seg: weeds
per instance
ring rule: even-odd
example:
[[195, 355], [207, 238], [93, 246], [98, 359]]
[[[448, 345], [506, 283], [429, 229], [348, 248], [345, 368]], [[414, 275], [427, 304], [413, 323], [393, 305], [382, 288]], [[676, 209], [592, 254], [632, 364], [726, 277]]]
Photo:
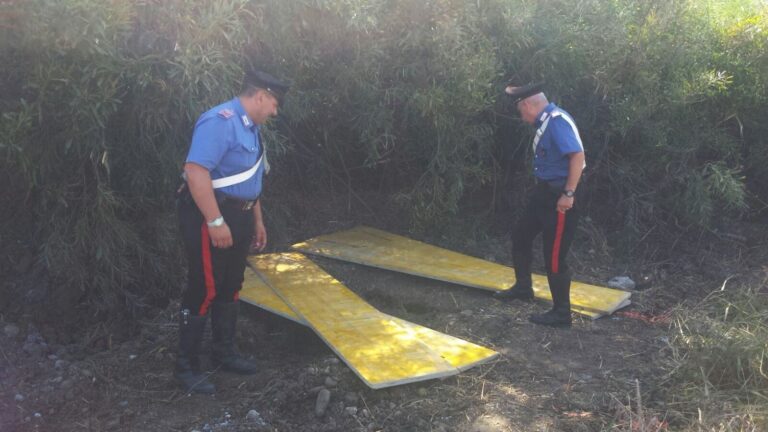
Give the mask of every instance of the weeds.
[[674, 336], [670, 342], [672, 356], [668, 366], [670, 371], [667, 381], [671, 403], [684, 418], [695, 419], [690, 430], [713, 431], [759, 431], [768, 427], [768, 358], [768, 297], [765, 292], [766, 280], [751, 287], [733, 287], [727, 279], [720, 289], [689, 311], [680, 310], [673, 324]]

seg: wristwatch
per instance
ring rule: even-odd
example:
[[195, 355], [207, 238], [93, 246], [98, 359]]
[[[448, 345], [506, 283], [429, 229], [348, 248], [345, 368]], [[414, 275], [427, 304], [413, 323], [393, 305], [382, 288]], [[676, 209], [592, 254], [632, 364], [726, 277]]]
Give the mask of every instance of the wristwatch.
[[206, 222], [207, 226], [211, 228], [217, 227], [221, 227], [225, 222], [223, 216], [219, 216], [211, 221]]
[[576, 193], [572, 190], [563, 190], [562, 193], [565, 196], [570, 198], [574, 197], [574, 193]]

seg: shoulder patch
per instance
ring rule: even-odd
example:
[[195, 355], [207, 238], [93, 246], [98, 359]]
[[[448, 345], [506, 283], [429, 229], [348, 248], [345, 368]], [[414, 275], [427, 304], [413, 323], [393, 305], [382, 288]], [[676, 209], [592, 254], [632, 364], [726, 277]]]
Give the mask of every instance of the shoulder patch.
[[223, 118], [228, 119], [234, 116], [235, 114], [233, 110], [229, 109], [223, 109], [218, 112], [218, 115]]

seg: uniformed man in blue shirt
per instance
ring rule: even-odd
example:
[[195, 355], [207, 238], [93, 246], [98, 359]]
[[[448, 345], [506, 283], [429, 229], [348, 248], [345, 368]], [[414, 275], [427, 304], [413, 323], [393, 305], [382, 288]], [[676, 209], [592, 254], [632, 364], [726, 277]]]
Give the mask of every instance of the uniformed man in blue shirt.
[[585, 165], [584, 148], [577, 128], [572, 116], [548, 100], [542, 91], [542, 84], [532, 84], [520, 87], [508, 85], [504, 91], [512, 98], [523, 121], [537, 127], [533, 143], [533, 172], [536, 184], [528, 199], [527, 205], [513, 232], [513, 263], [517, 282], [511, 289], [497, 293], [496, 298], [508, 299], [533, 300], [531, 271], [533, 241], [538, 234], [542, 233], [544, 257], [549, 285], [553, 301], [553, 308], [546, 313], [533, 315], [528, 319], [537, 324], [559, 327], [571, 327], [570, 298], [571, 273], [566, 261], [568, 251], [576, 231], [578, 216], [575, 193]]
[[238, 309], [238, 294], [243, 281], [248, 250], [263, 250], [268, 242], [261, 209], [262, 176], [268, 168], [260, 128], [270, 118], [277, 115], [278, 107], [288, 89], [286, 85], [267, 73], [257, 71], [246, 74], [240, 95], [211, 109], [200, 116], [196, 124], [184, 169], [185, 184], [180, 188], [178, 210], [181, 230], [188, 260], [188, 283], [181, 302], [179, 345], [175, 375], [187, 392], [212, 393], [216, 390], [200, 370], [198, 355], [207, 318], [210, 310], [212, 333], [212, 362], [216, 368], [241, 374], [254, 374], [257, 370], [256, 365], [240, 356], [235, 347], [235, 338]]

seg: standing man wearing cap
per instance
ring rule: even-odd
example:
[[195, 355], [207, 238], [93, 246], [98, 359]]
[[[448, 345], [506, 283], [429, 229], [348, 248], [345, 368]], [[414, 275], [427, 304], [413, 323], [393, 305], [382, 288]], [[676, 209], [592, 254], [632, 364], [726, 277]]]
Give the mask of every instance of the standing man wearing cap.
[[235, 347], [235, 337], [238, 312], [238, 294], [243, 281], [247, 255], [250, 249], [262, 251], [268, 242], [261, 209], [262, 175], [268, 170], [260, 128], [268, 119], [277, 115], [278, 106], [289, 87], [269, 74], [259, 71], [246, 74], [242, 92], [236, 97], [213, 108], [201, 115], [195, 126], [190, 149], [184, 167], [185, 182], [179, 190], [178, 211], [180, 226], [188, 261], [188, 282], [181, 304], [179, 347], [175, 370], [175, 375], [187, 392], [214, 393], [215, 389], [200, 370], [198, 355], [209, 311], [212, 325], [212, 364], [222, 370], [243, 374], [257, 373], [257, 366], [239, 355]]
[[543, 84], [533, 84], [520, 87], [508, 85], [505, 91], [513, 100], [523, 121], [537, 127], [533, 143], [533, 169], [536, 185], [530, 195], [525, 209], [513, 232], [513, 263], [517, 282], [511, 289], [497, 293], [494, 297], [506, 299], [533, 300], [531, 269], [533, 241], [539, 233], [543, 233], [543, 247], [548, 281], [553, 301], [553, 308], [546, 313], [531, 315], [529, 319], [533, 323], [556, 327], [571, 327], [570, 298], [571, 273], [566, 262], [567, 254], [575, 234], [578, 218], [575, 193], [585, 164], [584, 150], [576, 124], [569, 114], [549, 101], [542, 92]]

